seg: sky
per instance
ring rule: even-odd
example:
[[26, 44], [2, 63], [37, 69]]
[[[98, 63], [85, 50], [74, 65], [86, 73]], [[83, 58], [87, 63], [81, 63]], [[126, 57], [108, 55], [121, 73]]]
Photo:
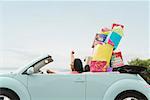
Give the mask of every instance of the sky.
[[70, 62], [70, 54], [71, 50], [74, 50], [76, 56], [82, 59], [92, 54], [92, 50], [91, 46], [96, 33], [100, 32], [102, 27], [106, 27], [111, 28], [112, 23], [118, 23], [124, 25], [124, 35], [116, 51], [121, 51], [122, 53], [125, 64], [132, 59], [138, 58], [145, 59], [150, 58], [150, 45], [149, 16], [150, 16], [149, 12], [150, 6], [148, 1], [86, 1], [40, 1], [8, 1], [1, 1], [0, 4], [0, 49], [1, 55], [0, 62], [3, 63], [4, 56], [8, 56], [10, 59], [5, 67], [1, 64], [0, 68], [5, 68], [9, 69], [15, 67], [9, 65], [9, 61], [12, 59], [17, 61], [15, 54], [23, 55], [20, 57], [24, 57], [24, 55], [28, 55], [35, 56], [35, 55], [48, 53], [53, 57], [54, 61], [51, 66], [56, 67], [62, 69], [68, 69]]

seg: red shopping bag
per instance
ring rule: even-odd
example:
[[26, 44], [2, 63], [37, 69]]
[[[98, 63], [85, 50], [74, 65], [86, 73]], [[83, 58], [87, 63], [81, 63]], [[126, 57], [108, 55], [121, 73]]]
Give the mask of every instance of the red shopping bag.
[[124, 65], [122, 56], [121, 52], [113, 52], [111, 60], [111, 66], [114, 68], [119, 67]]

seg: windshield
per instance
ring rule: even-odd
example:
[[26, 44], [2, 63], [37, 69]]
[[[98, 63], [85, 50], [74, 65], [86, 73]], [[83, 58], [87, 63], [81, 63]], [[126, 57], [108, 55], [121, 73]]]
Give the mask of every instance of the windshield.
[[22, 67], [33, 60], [40, 56], [39, 54], [35, 54], [27, 52], [22, 51], [10, 50], [0, 50], [0, 73], [10, 72], [11, 71], [15, 71]]
[[36, 73], [40, 72], [40, 69], [46, 65], [51, 62], [53, 62], [53, 60], [51, 56], [48, 56], [44, 58], [42, 56], [42, 59], [37, 61], [36, 63], [31, 66], [32, 67], [34, 68], [34, 72]]

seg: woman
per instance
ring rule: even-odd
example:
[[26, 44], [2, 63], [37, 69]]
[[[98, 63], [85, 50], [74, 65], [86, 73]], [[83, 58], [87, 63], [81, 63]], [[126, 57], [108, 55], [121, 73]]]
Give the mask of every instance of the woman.
[[83, 72], [83, 68], [82, 61], [79, 59], [74, 57], [74, 51], [72, 51], [71, 54], [71, 64], [70, 64], [72, 72], [75, 73], [82, 73]]

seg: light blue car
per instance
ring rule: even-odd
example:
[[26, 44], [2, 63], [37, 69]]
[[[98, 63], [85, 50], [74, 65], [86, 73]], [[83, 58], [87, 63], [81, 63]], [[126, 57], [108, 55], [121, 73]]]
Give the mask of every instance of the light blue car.
[[18, 71], [13, 73], [0, 75], [0, 100], [150, 100], [150, 86], [140, 75], [136, 74], [121, 73], [115, 72], [101, 72], [97, 73], [87, 72], [77, 74], [65, 73], [46, 74], [41, 72], [40, 69], [49, 63], [53, 61], [52, 60], [51, 56], [47, 55], [40, 57], [28, 64], [24, 67]]

